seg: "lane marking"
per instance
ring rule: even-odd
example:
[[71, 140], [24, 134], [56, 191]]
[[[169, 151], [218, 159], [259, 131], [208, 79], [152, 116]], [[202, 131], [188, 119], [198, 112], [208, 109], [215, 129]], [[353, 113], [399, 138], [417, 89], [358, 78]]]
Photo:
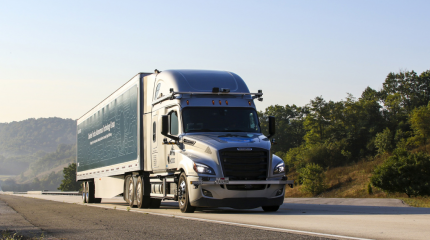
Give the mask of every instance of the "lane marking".
[[[79, 202], [80, 203], [74, 202], [64, 202], [66, 201], [47, 199], [37, 198], [43, 200], [49, 200], [53, 201], [66, 203], [77, 204], [84, 206], [96, 207], [103, 208], [139, 213], [144, 214], [149, 214], [159, 216], [174, 218], [178, 218], [190, 220], [200, 221], [214, 223], [244, 227], [271, 231], [291, 233], [306, 235], [326, 237], [342, 239], [365, 240], [372, 240], [372, 239], [353, 237], [340, 235], [320, 233], [314, 232], [297, 230], [291, 229], [272, 227], [257, 225], [232, 222], [208, 219], [192, 217], [182, 216], [178, 215], [161, 213], [151, 212], [146, 211], [142, 209], [131, 208], [127, 211], [127, 206], [116, 206], [113, 204], [109, 204], [110, 206], [106, 205], [86, 204]], [[24, 196], [20, 195], [23, 197], [35, 198], [36, 197]], [[18, 194], [14, 196], [19, 196]]]

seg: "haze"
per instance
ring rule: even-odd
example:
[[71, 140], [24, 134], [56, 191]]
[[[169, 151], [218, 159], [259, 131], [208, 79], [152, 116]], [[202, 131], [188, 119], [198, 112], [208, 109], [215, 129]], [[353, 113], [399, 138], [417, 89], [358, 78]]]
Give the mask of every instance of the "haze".
[[226, 70], [234, 72], [243, 77], [252, 93], [262, 88], [265, 101], [256, 103], [259, 110], [264, 110], [267, 106], [293, 104], [303, 106], [318, 95], [328, 100], [340, 101], [350, 92], [358, 98], [367, 86], [379, 90], [388, 72], [397, 72], [401, 70], [414, 70], [418, 73], [430, 69], [429, 14], [430, 1], [207, 1], [5, 1], [1, 1], [0, 20], [0, 122], [20, 121], [28, 118], [57, 117], [77, 119], [87, 111], [139, 72], [151, 72], [155, 69], [203, 69]]

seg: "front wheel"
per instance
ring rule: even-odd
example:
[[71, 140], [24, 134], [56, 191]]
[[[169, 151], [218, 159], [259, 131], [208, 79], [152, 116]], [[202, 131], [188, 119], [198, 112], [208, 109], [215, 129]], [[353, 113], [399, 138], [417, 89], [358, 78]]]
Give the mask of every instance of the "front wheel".
[[280, 208], [279, 204], [278, 206], [262, 206], [262, 209], [266, 212], [275, 212]]
[[179, 180], [178, 189], [178, 197], [179, 205], [181, 212], [186, 213], [192, 213], [195, 211], [195, 207], [191, 206], [190, 203], [188, 190], [187, 183], [187, 179], [185, 173], [182, 173], [180, 176]]
[[151, 200], [149, 196], [145, 196], [144, 193], [145, 188], [144, 186], [144, 182], [141, 176], [139, 176], [136, 185], [136, 193], [135, 195], [137, 203], [137, 207], [140, 208], [149, 208], [150, 206], [150, 200]]

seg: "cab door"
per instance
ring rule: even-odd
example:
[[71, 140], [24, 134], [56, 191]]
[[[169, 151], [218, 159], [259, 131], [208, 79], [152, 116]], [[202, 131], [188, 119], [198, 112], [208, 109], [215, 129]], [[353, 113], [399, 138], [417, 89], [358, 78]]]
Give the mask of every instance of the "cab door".
[[165, 108], [161, 108], [152, 112], [152, 125], [153, 123], [152, 135], [153, 139], [152, 140], [152, 168], [154, 172], [162, 172], [166, 170], [165, 159], [166, 158], [165, 149], [163, 143], [163, 139], [165, 138], [161, 133], [162, 119], [162, 115], [165, 115]]
[[[175, 142], [175, 141], [169, 138], [165, 137], [164, 136], [165, 142], [163, 139], [164, 145], [164, 151], [166, 155], [165, 160], [165, 165], [167, 170], [171, 169], [172, 170], [176, 170], [178, 165], [178, 160], [180, 159], [177, 159], [179, 150], [180, 150], [176, 144], [171, 144]], [[168, 115], [169, 121], [169, 127], [170, 131], [169, 134], [175, 136], [179, 136], [181, 132], [180, 115], [179, 107], [178, 106], [174, 106], [167, 109], [166, 110], [166, 114]]]

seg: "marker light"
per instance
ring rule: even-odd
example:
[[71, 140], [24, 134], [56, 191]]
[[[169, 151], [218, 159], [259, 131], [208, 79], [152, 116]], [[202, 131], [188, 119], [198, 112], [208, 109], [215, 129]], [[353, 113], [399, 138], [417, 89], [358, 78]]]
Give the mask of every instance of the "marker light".
[[248, 101], [249, 105], [250, 107], [251, 105], [251, 101]]
[[213, 106], [215, 103], [215, 101], [213, 99], [212, 102]]
[[189, 100], [186, 101], [187, 105], [189, 105]]
[[227, 100], [225, 101], [226, 105], [228, 105], [228, 101]]
[[221, 100], [219, 100], [219, 104], [221, 105]]

